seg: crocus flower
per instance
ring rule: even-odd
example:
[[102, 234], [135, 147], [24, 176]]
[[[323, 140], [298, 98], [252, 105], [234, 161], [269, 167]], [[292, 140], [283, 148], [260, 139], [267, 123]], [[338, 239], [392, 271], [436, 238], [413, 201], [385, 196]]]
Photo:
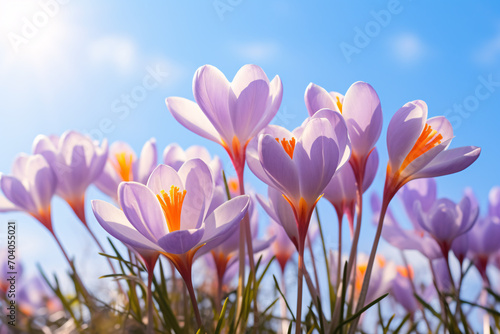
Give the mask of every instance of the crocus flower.
[[426, 213], [425, 213], [419, 201], [415, 202], [415, 214], [419, 224], [425, 230], [434, 238], [439, 245], [445, 258], [447, 258], [453, 241], [459, 236], [470, 230], [476, 221], [479, 212], [478, 207], [473, 207], [469, 198], [465, 195], [458, 205], [449, 199], [444, 198], [436, 200]]
[[157, 159], [156, 140], [153, 138], [146, 142], [142, 149], [140, 156], [138, 158], [133, 149], [127, 143], [119, 141], [115, 142], [110, 146], [108, 159], [103, 171], [95, 182], [95, 185], [103, 192], [117, 201], [117, 191], [119, 183], [126, 181], [136, 181], [145, 185], [151, 173], [157, 164]]
[[100, 147], [88, 137], [75, 131], [67, 131], [57, 141], [55, 136], [50, 137], [42, 135], [37, 136], [34, 141], [33, 148], [34, 154], [40, 154], [44, 156], [56, 176], [57, 182], [56, 194], [63, 198], [71, 207], [80, 220], [87, 226], [84, 208], [85, 196], [85, 192], [89, 185], [93, 183], [101, 174], [107, 161], [108, 153], [107, 141], [105, 139]]
[[[198, 324], [201, 328], [201, 321], [192, 284], [191, 270], [194, 256], [200, 248], [205, 247], [205, 252], [220, 244], [237, 226], [245, 214], [249, 203], [249, 196], [243, 195], [226, 202], [207, 215], [212, 198], [214, 185], [211, 172], [208, 166], [201, 159], [191, 159], [181, 166], [178, 172], [166, 165], [159, 165], [152, 173], [146, 185], [135, 182], [122, 182], [118, 188], [120, 209], [104, 201], [96, 200], [92, 201], [92, 207], [98, 221], [107, 232], [135, 249], [139, 253], [147, 252], [152, 253], [157, 252], [166, 256], [178, 270], [188, 287]], [[148, 270], [148, 300], [150, 300], [150, 289], [154, 262]]]
[[489, 201], [488, 212], [490, 216], [494, 216], [500, 218], [500, 187], [496, 186], [490, 190], [489, 195]]
[[[234, 227], [235, 223], [239, 222], [245, 213], [249, 202], [248, 196], [241, 196], [224, 203], [207, 216], [213, 192], [213, 182], [210, 170], [204, 162], [198, 159], [192, 159], [183, 164], [178, 172], [166, 165], [159, 165], [153, 172], [146, 186], [136, 182], [124, 182], [119, 185], [119, 201], [121, 209], [101, 200], [92, 201], [93, 211], [102, 227], [113, 236], [140, 251], [145, 250], [156, 251], [166, 255], [176, 265], [181, 266], [182, 255], [187, 255], [190, 261], [199, 247], [206, 245], [208, 249], [218, 237], [223, 236]], [[180, 272], [184, 268], [178, 268]]]
[[390, 199], [404, 184], [413, 179], [434, 177], [458, 172], [466, 168], [476, 160], [480, 153], [480, 147], [470, 146], [447, 149], [453, 137], [453, 132], [450, 122], [444, 117], [434, 117], [427, 120], [427, 104], [423, 101], [417, 100], [406, 104], [395, 113], [389, 124], [387, 134], [387, 143], [389, 158], [384, 194]]
[[163, 164], [170, 166], [176, 170], [178, 170], [182, 164], [188, 160], [198, 158], [204, 161], [210, 168], [213, 173], [213, 177], [216, 185], [223, 184], [222, 175], [222, 163], [219, 157], [217, 156], [212, 157], [208, 151], [205, 147], [195, 145], [188, 148], [184, 150], [178, 145], [174, 143], [167, 146], [163, 153]]
[[51, 200], [56, 190], [57, 182], [56, 177], [48, 163], [42, 155], [37, 154], [30, 156], [22, 154], [15, 159], [12, 169], [12, 175], [8, 175], [0, 174], [0, 187], [5, 197], [0, 196], [0, 212], [17, 211], [22, 211], [31, 215], [39, 221], [53, 234], [51, 215]]
[[282, 95], [282, 83], [277, 75], [271, 82], [262, 69], [255, 65], [245, 65], [237, 73], [232, 82], [229, 82], [222, 72], [213, 66], [207, 65], [201, 67], [196, 71], [193, 81], [193, 92], [196, 103], [180, 97], [170, 97], [166, 99], [167, 107], [177, 121], [190, 130], [205, 138], [220, 144], [224, 147], [230, 156], [237, 170], [244, 167], [246, 147], [250, 139], [266, 126], [276, 114], [281, 103]]
[[280, 191], [292, 208], [296, 223], [298, 235], [294, 236], [293, 231], [284, 226], [292, 240], [300, 250], [304, 245], [308, 227], [312, 213], [317, 202], [323, 194], [324, 190], [337, 170], [348, 161], [350, 154], [350, 147], [345, 122], [339, 113], [328, 109], [322, 109], [306, 121], [304, 125], [291, 132], [279, 126], [269, 126], [256, 138], [250, 143], [248, 153], [248, 164], [253, 173], [264, 182]]
[[313, 116], [318, 110], [326, 108], [340, 112], [345, 120], [351, 142], [352, 149], [351, 162], [355, 175], [360, 173], [364, 175], [364, 170], [366, 162], [374, 147], [381, 133], [382, 127], [382, 111], [379, 98], [372, 86], [364, 82], [354, 82], [347, 91], [345, 97], [336, 92], [329, 93], [323, 88], [312, 83], [307, 88], [305, 94], [305, 102], [310, 116]]

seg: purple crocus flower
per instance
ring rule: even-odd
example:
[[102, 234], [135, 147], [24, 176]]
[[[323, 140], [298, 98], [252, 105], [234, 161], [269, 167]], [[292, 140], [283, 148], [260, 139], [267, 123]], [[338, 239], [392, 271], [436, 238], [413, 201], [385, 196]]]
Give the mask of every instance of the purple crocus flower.
[[184, 275], [194, 256], [200, 247], [205, 246], [205, 252], [214, 246], [216, 241], [231, 232], [246, 212], [249, 201], [248, 196], [241, 196], [224, 203], [207, 215], [213, 192], [213, 182], [210, 170], [204, 162], [198, 159], [192, 159], [183, 164], [178, 172], [166, 165], [159, 165], [153, 172], [146, 186], [136, 182], [122, 182], [119, 187], [119, 201], [121, 209], [103, 201], [97, 200], [92, 201], [92, 207], [95, 215], [102, 227], [112, 235], [135, 249], [140, 253], [145, 250], [162, 253], [174, 263], [181, 274]]
[[133, 149], [127, 143], [119, 141], [115, 142], [110, 146], [108, 159], [103, 171], [94, 183], [102, 192], [116, 200], [117, 196], [118, 185], [124, 181], [134, 181], [145, 184], [153, 170], [157, 164], [157, 159], [156, 140], [153, 138], [146, 142], [142, 149], [140, 156], [138, 158]]
[[382, 128], [382, 111], [379, 98], [372, 86], [364, 82], [354, 82], [347, 91], [345, 97], [338, 93], [334, 92], [329, 93], [323, 88], [312, 83], [306, 88], [305, 97], [305, 101], [310, 117], [320, 109], [326, 108], [340, 112], [345, 120], [349, 134], [352, 148], [352, 153], [350, 161], [356, 175], [365, 174], [364, 170], [367, 160], [380, 136]]
[[230, 156], [237, 170], [244, 167], [246, 146], [251, 139], [270, 122], [277, 112], [281, 103], [283, 90], [280, 78], [276, 76], [271, 82], [260, 67], [256, 65], [245, 65], [237, 73], [232, 82], [229, 82], [222, 72], [212, 65], [204, 65], [196, 71], [193, 81], [193, 92], [196, 103], [180, 97], [170, 97], [166, 99], [167, 107], [177, 121], [190, 130], [205, 138], [220, 144], [224, 147]]
[[57, 183], [56, 176], [46, 160], [42, 155], [36, 154], [31, 156], [22, 154], [15, 159], [12, 168], [12, 175], [0, 174], [0, 187], [5, 197], [0, 196], [0, 212], [17, 211], [23, 211], [31, 215], [39, 221], [53, 234], [51, 215], [51, 200], [56, 190]]
[[[393, 280], [391, 286], [391, 295], [408, 313], [412, 314], [421, 308], [420, 304], [414, 296], [414, 289], [411, 282], [414, 280], [414, 273], [413, 268], [409, 265], [409, 269], [403, 266], [399, 266], [396, 268], [397, 274]], [[424, 301], [430, 302], [436, 293], [433, 283], [426, 286], [422, 285], [415, 286], [416, 292]]]
[[500, 243], [497, 241], [500, 240], [500, 220], [497, 216], [488, 216], [479, 218], [478, 220], [468, 234], [469, 250], [472, 261], [480, 273], [484, 281], [488, 283], [488, 278], [486, 273], [486, 269], [490, 260], [500, 249]]
[[55, 136], [49, 137], [41, 134], [34, 139], [33, 150], [34, 154], [39, 154], [43, 155], [49, 164], [57, 178], [57, 185], [56, 194], [63, 198], [71, 207], [80, 220], [87, 226], [84, 207], [85, 199], [85, 192], [89, 185], [93, 183], [101, 174], [107, 161], [108, 153], [107, 141], [105, 139], [100, 147], [88, 137], [75, 131], [66, 131], [57, 141]]
[[447, 149], [453, 137], [453, 131], [450, 123], [444, 116], [427, 119], [427, 104], [423, 101], [417, 100], [406, 104], [395, 113], [389, 124], [387, 134], [387, 143], [389, 158], [384, 195], [389, 201], [399, 189], [410, 180], [421, 178], [427, 178], [456, 173], [466, 168], [474, 162], [479, 156], [481, 149], [474, 146], [470, 146]]
[[490, 190], [489, 195], [489, 201], [488, 212], [490, 216], [494, 216], [499, 218], [500, 220], [500, 187], [496, 186]]
[[457, 204], [450, 200], [445, 198], [439, 199], [433, 203], [427, 212], [424, 211], [419, 201], [415, 201], [415, 215], [420, 226], [430, 234], [436, 241], [440, 247], [444, 257], [447, 258], [449, 252], [454, 239], [470, 230], [476, 221], [479, 212], [478, 207], [472, 206], [470, 199], [466, 196]]
[[219, 157], [217, 156], [212, 157], [206, 148], [201, 146], [194, 145], [185, 150], [184, 150], [178, 145], [174, 143], [167, 146], [163, 153], [163, 164], [170, 166], [176, 170], [178, 170], [182, 164], [188, 160], [198, 158], [202, 160], [209, 166], [213, 173], [213, 177], [216, 185], [219, 185], [223, 183], [222, 176], [222, 163]]
[[292, 240], [300, 250], [304, 245], [308, 227], [312, 213], [317, 202], [323, 194], [324, 190], [337, 170], [348, 161], [350, 154], [350, 145], [345, 122], [339, 113], [328, 109], [322, 109], [307, 120], [305, 124], [291, 132], [279, 126], [270, 126], [249, 144], [248, 153], [248, 164], [253, 173], [264, 182], [280, 191], [292, 208], [298, 232], [297, 236], [293, 236], [293, 231], [284, 226]]

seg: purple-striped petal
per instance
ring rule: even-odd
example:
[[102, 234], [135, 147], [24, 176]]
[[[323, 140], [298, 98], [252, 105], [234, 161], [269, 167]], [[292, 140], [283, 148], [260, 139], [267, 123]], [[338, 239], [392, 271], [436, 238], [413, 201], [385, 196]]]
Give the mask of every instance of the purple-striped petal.
[[133, 170], [134, 176], [133, 180], [143, 184], [147, 183], [149, 177], [154, 169], [157, 165], [157, 155], [156, 140], [153, 138], [146, 142], [141, 151], [139, 159], [136, 160]]
[[452, 174], [463, 170], [472, 164], [479, 156], [481, 149], [474, 146], [466, 146], [442, 151], [442, 152], [435, 157], [428, 165], [413, 176], [411, 178], [435, 177], [445, 175]]
[[323, 88], [311, 82], [306, 89], [304, 98], [306, 107], [310, 116], [312, 116], [319, 110], [325, 108], [333, 110], [340, 112], [336, 102], [330, 94]]

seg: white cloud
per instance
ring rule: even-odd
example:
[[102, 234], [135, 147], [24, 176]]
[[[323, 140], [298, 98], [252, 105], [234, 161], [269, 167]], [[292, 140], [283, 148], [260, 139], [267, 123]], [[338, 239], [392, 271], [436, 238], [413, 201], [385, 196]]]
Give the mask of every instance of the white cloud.
[[121, 73], [127, 73], [135, 67], [137, 60], [137, 48], [134, 42], [130, 38], [122, 36], [107, 36], [92, 42], [89, 47], [89, 54], [90, 60], [98, 64], [106, 65], [110, 65], [114, 67]]
[[396, 61], [403, 65], [413, 65], [417, 64], [423, 60], [428, 54], [428, 48], [425, 44], [420, 38], [420, 37], [412, 33], [402, 33], [390, 39], [392, 55]]
[[250, 42], [248, 43], [240, 44], [236, 44], [234, 50], [237, 55], [243, 59], [248, 61], [259, 62], [271, 60], [279, 53], [280, 49], [276, 43], [272, 42]]

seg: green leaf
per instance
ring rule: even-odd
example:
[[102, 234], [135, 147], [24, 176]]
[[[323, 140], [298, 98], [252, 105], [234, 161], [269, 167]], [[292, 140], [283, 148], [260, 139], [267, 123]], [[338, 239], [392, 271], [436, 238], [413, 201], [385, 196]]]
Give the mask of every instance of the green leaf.
[[353, 315], [338, 325], [334, 332], [335, 333], [344, 325], [354, 320], [371, 307], [379, 302], [383, 299], [388, 296], [388, 293], [387, 293], [382, 296], [376, 299], [367, 305], [362, 308], [357, 312]]
[[224, 316], [225, 314], [228, 301], [228, 299], [227, 297], [224, 303], [219, 317], [215, 331], [215, 334], [220, 334], [223, 326], [224, 324]]
[[282, 297], [284, 301], [286, 306], [292, 317], [292, 320], [295, 321], [296, 321], [296, 319], [284, 295], [279, 287], [279, 285], [275, 276], [274, 274], [273, 276], [273, 280], [274, 278], [275, 285], [278, 291]]

